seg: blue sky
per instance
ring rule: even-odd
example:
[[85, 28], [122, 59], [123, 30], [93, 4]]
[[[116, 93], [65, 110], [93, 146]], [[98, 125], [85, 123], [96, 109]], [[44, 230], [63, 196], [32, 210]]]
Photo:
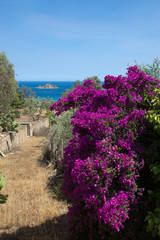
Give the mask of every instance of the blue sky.
[[109, 74], [114, 76], [121, 75], [125, 75], [128, 63], [134, 66], [134, 59], [140, 64], [152, 63], [155, 57], [160, 57], [160, 0], [136, 0], [132, 1], [126, 0], [0, 0], [0, 52], [5, 52], [8, 58], [14, 65], [17, 81], [24, 80], [67, 81], [82, 80], [87, 77], [96, 75], [103, 81], [104, 77]]

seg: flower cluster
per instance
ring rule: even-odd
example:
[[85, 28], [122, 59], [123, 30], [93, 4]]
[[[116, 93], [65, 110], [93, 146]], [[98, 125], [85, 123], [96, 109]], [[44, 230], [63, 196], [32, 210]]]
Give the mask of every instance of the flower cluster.
[[98, 239], [100, 239], [100, 234], [102, 226], [111, 231], [120, 231], [120, 228], [124, 228], [124, 223], [129, 217], [129, 211], [138, 203], [137, 199], [143, 190], [137, 187], [137, 179], [139, 176], [139, 171], [143, 166], [143, 148], [137, 143], [139, 135], [144, 131], [144, 125], [145, 121], [144, 116], [146, 111], [140, 107], [143, 103], [143, 98], [144, 94], [151, 95], [155, 85], [157, 84], [157, 80], [151, 78], [135, 66], [128, 68], [127, 77], [120, 76], [116, 77], [106, 75], [104, 83], [103, 90], [96, 90], [91, 79], [84, 82], [83, 86], [79, 86], [65, 98], [61, 98], [54, 104], [50, 108], [50, 110], [56, 110], [58, 115], [62, 112], [72, 108], [77, 108], [75, 115], [72, 119], [73, 131], [74, 138], [69, 143], [65, 150], [63, 164], [67, 167], [64, 174], [65, 184], [63, 191], [68, 200], [72, 203], [68, 213], [69, 219], [69, 228], [73, 237], [77, 233], [84, 235], [88, 230], [88, 235], [86, 239], [94, 239], [92, 232], [94, 227], [99, 233]]

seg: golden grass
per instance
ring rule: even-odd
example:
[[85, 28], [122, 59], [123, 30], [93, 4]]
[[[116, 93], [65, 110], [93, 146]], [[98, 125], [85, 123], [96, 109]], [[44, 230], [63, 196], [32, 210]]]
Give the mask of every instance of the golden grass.
[[[28, 114], [28, 110], [29, 112], [28, 108], [24, 108], [22, 109], [18, 109], [20, 113], [20, 117], [15, 119], [17, 123], [28, 122], [32, 122], [33, 120], [32, 116]], [[46, 117], [46, 113], [47, 113], [46, 109], [43, 109], [41, 116], [42, 117]], [[36, 114], [40, 113], [38, 112], [34, 114], [36, 117]], [[24, 113], [26, 110], [26, 114]]]
[[18, 240], [63, 240], [67, 239], [67, 221], [66, 217], [67, 209], [67, 204], [64, 202], [60, 202], [52, 199], [46, 187], [47, 177], [51, 174], [51, 170], [40, 166], [37, 160], [41, 157], [42, 149], [47, 140], [43, 137], [32, 137], [24, 141], [19, 147], [19, 152], [18, 150], [8, 154], [0, 161], [0, 169], [3, 173], [7, 182], [6, 186], [2, 189], [2, 193], [10, 195], [9, 196], [6, 204], [0, 206], [0, 240], [11, 240], [9, 239]]

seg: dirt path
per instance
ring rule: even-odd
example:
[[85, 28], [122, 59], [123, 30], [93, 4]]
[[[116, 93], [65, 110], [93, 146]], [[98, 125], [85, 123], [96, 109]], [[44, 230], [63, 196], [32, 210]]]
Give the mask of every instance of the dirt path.
[[7, 182], [6, 186], [2, 189], [2, 193], [10, 195], [9, 196], [6, 204], [0, 206], [0, 240], [67, 240], [66, 214], [67, 212], [67, 207], [66, 203], [57, 201], [52, 199], [46, 188], [46, 180], [52, 171], [39, 165], [38, 160], [42, 154], [42, 148], [46, 143], [46, 138], [42, 137], [33, 137], [27, 139], [21, 144], [18, 146], [17, 150], [12, 153], [6, 154], [4, 158], [0, 160], [0, 169], [3, 173]]

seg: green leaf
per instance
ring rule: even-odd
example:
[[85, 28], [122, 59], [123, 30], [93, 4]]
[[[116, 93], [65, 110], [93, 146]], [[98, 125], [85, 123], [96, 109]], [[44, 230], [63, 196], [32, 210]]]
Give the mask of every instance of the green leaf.
[[154, 223], [156, 224], [160, 223], [160, 219], [158, 217], [154, 216]]
[[151, 218], [149, 217], [151, 216], [147, 215], [144, 220], [145, 221], [147, 221]]
[[153, 219], [151, 217], [148, 221], [148, 225], [149, 231], [151, 231], [153, 227], [154, 223], [153, 225]]
[[154, 211], [154, 212], [159, 213], [160, 213], [160, 208], [156, 208]]
[[160, 225], [158, 225], [158, 236], [160, 236]]
[[5, 178], [0, 171], [0, 190], [4, 187], [6, 183]]
[[149, 190], [147, 191], [149, 195], [153, 194], [153, 191], [151, 190]]

